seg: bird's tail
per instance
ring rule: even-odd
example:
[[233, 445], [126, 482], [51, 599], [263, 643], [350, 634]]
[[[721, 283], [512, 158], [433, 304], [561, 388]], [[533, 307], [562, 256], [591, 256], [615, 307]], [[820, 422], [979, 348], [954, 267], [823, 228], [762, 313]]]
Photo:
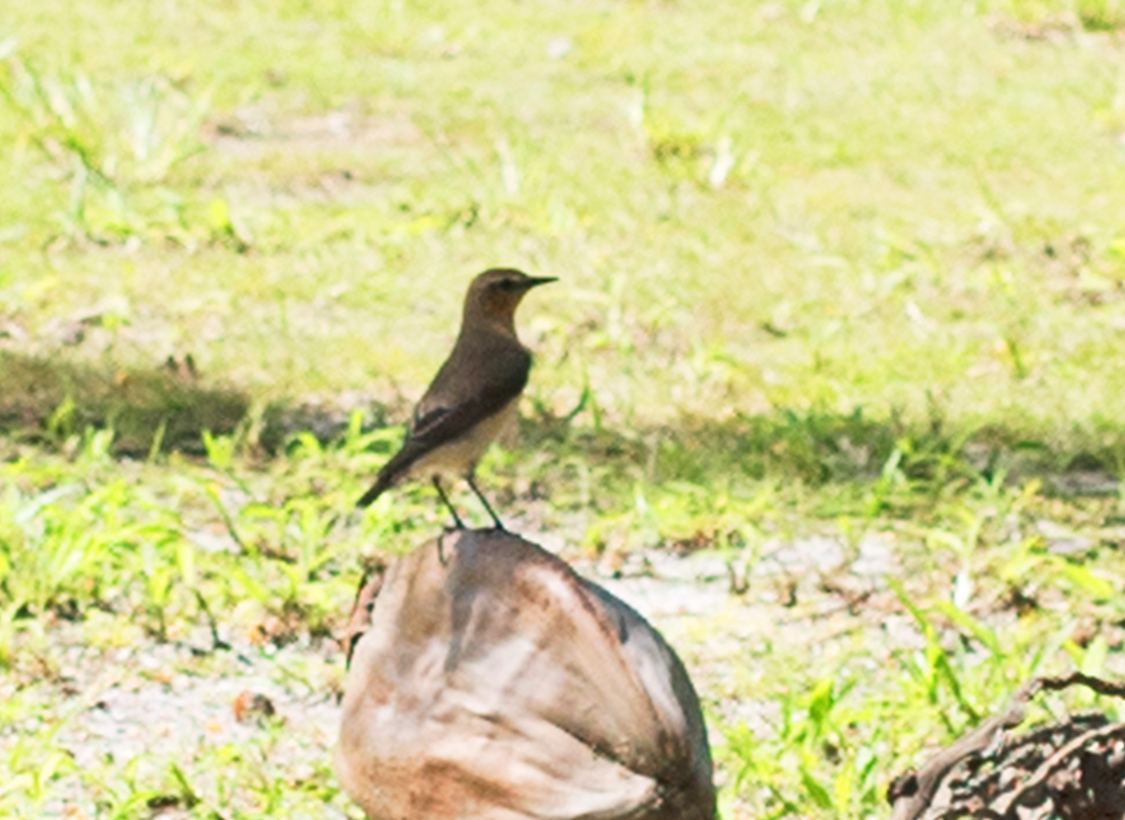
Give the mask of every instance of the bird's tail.
[[415, 442], [408, 441], [400, 451], [386, 463], [380, 471], [374, 484], [357, 502], [357, 507], [364, 508], [370, 505], [385, 491], [391, 487], [408, 472], [416, 459], [426, 451], [417, 447]]
[[372, 504], [385, 490], [389, 489], [393, 482], [392, 478], [387, 473], [387, 471], [383, 471], [379, 475], [375, 483], [356, 503], [357, 508], [365, 508]]

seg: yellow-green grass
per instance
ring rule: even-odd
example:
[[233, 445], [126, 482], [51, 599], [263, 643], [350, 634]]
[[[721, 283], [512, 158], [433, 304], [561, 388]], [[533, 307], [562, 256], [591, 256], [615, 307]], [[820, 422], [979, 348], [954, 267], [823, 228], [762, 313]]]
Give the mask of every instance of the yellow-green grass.
[[[561, 278], [520, 307], [520, 333], [537, 355], [519, 440], [486, 458], [481, 476], [514, 527], [565, 546], [565, 557], [631, 572], [670, 547], [727, 564], [751, 614], [718, 593], [715, 618], [673, 636], [701, 689], [717, 750], [726, 816], [882, 816], [880, 789], [926, 745], [944, 742], [996, 705], [1026, 675], [1070, 666], [1121, 676], [1121, 568], [1125, 309], [1125, 70], [1116, 0], [1057, 2], [314, 2], [46, 2], [6, 8], [0, 35], [0, 536], [0, 767], [18, 775], [0, 790], [0, 816], [45, 816], [71, 807], [96, 817], [149, 817], [170, 803], [187, 816], [297, 816], [322, 799], [345, 812], [323, 750], [311, 780], [271, 753], [285, 732], [267, 726], [242, 753], [227, 748], [178, 762], [107, 760], [91, 771], [57, 756], [55, 734], [71, 732], [85, 713], [66, 709], [72, 653], [85, 646], [93, 673], [152, 675], [115, 655], [123, 645], [206, 648], [211, 621], [226, 639], [262, 627], [264, 647], [237, 646], [304, 697], [330, 697], [339, 666], [305, 681], [303, 664], [336, 663], [325, 637], [346, 607], [363, 557], [411, 549], [444, 521], [427, 488], [400, 490], [357, 520], [350, 507], [396, 442], [401, 421], [453, 340], [465, 284], [483, 267], [506, 264]], [[769, 569], [790, 543], [841, 549], [844, 570], [784, 574]], [[850, 569], [871, 538], [886, 543], [890, 562], [856, 581]], [[192, 681], [230, 672], [207, 654], [173, 662]], [[296, 637], [307, 650], [272, 664], [272, 647]]]

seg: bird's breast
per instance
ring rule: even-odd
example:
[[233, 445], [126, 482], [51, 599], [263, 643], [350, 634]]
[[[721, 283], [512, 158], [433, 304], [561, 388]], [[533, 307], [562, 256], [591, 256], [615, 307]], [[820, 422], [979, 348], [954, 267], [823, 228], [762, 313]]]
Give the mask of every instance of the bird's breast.
[[409, 476], [424, 478], [437, 474], [447, 473], [461, 475], [469, 474], [493, 441], [518, 418], [518, 395], [496, 413], [483, 419], [471, 428], [462, 436], [435, 448], [418, 459], [409, 470]]

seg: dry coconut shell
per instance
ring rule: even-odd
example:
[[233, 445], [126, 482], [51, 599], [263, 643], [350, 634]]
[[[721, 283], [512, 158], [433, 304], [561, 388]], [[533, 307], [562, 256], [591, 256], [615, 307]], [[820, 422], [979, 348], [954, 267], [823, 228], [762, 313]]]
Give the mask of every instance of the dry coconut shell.
[[[682, 664], [664, 640], [639, 614], [541, 548], [502, 530], [452, 532], [392, 564], [378, 582], [367, 628], [355, 644], [345, 692], [336, 767], [344, 787], [372, 820], [570, 820], [714, 820], [715, 804], [710, 751], [696, 693]], [[367, 620], [363, 606], [352, 616], [358, 620]]]

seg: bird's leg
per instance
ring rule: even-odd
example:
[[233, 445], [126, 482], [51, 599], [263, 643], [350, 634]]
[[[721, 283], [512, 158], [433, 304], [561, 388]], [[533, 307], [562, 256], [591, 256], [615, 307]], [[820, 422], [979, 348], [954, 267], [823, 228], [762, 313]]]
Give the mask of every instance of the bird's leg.
[[440, 483], [438, 476], [434, 475], [431, 480], [441, 499], [452, 515], [457, 529], [465, 529], [465, 527], [443, 489]]
[[503, 531], [505, 530], [504, 526], [491, 507], [487, 500], [475, 484], [473, 478], [473, 474], [469, 473], [465, 477], [468, 484], [481, 502], [492, 519], [494, 523], [495, 529]]

